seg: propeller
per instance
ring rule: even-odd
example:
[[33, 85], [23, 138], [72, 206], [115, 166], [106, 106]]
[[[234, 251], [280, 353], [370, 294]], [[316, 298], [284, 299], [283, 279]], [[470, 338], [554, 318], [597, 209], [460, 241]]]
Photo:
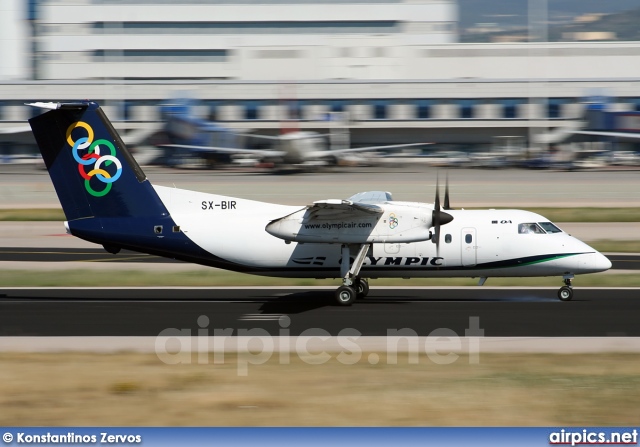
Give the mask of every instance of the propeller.
[[445, 191], [444, 204], [443, 209], [446, 210], [451, 210], [449, 198], [449, 189], [448, 174], [447, 172], [446, 178]]
[[[449, 223], [453, 220], [453, 216], [441, 210], [439, 192], [439, 179], [437, 176], [436, 187], [436, 192], [434, 204], [434, 209], [432, 212], [432, 220], [435, 232], [434, 235], [434, 239], [436, 246], [437, 255], [439, 256], [440, 227]], [[447, 210], [451, 209], [449, 206], [448, 177], [447, 175], [447, 179], [445, 193], [445, 205], [444, 209]]]

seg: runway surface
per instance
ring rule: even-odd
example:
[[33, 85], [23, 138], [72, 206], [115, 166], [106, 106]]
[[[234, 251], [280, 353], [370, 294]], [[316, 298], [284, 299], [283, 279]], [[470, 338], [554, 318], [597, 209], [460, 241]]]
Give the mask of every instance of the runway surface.
[[7, 289], [0, 291], [0, 336], [154, 336], [169, 328], [183, 330], [182, 335], [216, 335], [216, 330], [228, 329], [225, 335], [244, 335], [240, 332], [261, 327], [272, 335], [339, 335], [344, 329], [352, 329], [364, 336], [380, 336], [397, 335], [394, 331], [404, 329], [407, 335], [427, 336], [437, 329], [446, 328], [463, 337], [470, 326], [470, 318], [477, 317], [485, 337], [640, 337], [640, 326], [637, 319], [640, 308], [640, 289], [616, 289], [576, 288], [574, 301], [561, 303], [556, 297], [556, 288], [372, 288], [370, 296], [350, 307], [341, 307], [333, 305], [333, 288], [204, 288], [122, 289], [118, 288], [28, 289]]
[[[102, 248], [47, 248], [21, 247], [11, 247], [9, 248], [0, 248], [0, 262], [93, 262], [126, 263], [184, 263], [180, 261], [124, 250], [116, 255], [110, 254]], [[611, 254], [607, 257], [612, 261], [612, 270], [640, 270], [640, 254]]]

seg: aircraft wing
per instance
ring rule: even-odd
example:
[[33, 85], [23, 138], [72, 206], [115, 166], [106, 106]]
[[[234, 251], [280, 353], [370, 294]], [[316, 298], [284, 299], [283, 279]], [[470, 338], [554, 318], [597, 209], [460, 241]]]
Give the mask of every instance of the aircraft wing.
[[381, 215], [384, 211], [381, 207], [373, 204], [365, 203], [361, 203], [356, 201], [340, 199], [330, 199], [326, 200], [316, 201], [311, 205], [307, 206], [293, 213], [270, 221], [273, 223], [289, 218], [294, 215], [304, 212], [304, 221], [316, 219], [324, 220], [329, 219], [342, 219], [377, 216]]
[[306, 215], [308, 219], [346, 218], [361, 217], [375, 215], [382, 215], [383, 209], [377, 205], [357, 202], [349, 200], [342, 200], [328, 199], [314, 202], [311, 206], [307, 207], [308, 212]]
[[399, 144], [393, 145], [373, 146], [354, 148], [350, 148], [331, 150], [332, 149], [315, 151], [310, 152], [307, 156], [311, 158], [320, 158], [328, 156], [352, 153], [373, 151], [380, 150], [397, 149], [420, 146], [429, 145], [435, 143], [413, 143], [409, 144]]
[[287, 154], [283, 151], [269, 150], [254, 149], [236, 148], [192, 145], [174, 144], [164, 144], [159, 147], [179, 148], [188, 149], [197, 152], [224, 153], [229, 154], [248, 154], [270, 158], [281, 157]]
[[[235, 135], [240, 136], [246, 137], [254, 139], [260, 139], [272, 141], [281, 141], [284, 137], [281, 135], [274, 136], [268, 135], [248, 133], [235, 133]], [[321, 134], [313, 132], [304, 132], [304, 135], [300, 135], [302, 132], [296, 132], [296, 139], [316, 139], [322, 137], [329, 137], [331, 134]]]
[[628, 132], [618, 132], [596, 131], [573, 131], [570, 133], [580, 135], [599, 136], [626, 139], [624, 138], [633, 139], [640, 139], [640, 133]]
[[[427, 206], [409, 207], [389, 201], [391, 194], [383, 191], [370, 191], [354, 195], [355, 200], [322, 200], [288, 215], [271, 221], [266, 225], [265, 230], [271, 235], [289, 242], [310, 243], [351, 244], [365, 244], [384, 241], [390, 243], [404, 243], [429, 240], [432, 236], [432, 210]], [[384, 202], [372, 203], [372, 201], [384, 200]]]
[[248, 137], [258, 139], [268, 140], [272, 141], [276, 141], [280, 140], [280, 136], [275, 136], [258, 134], [246, 133], [234, 133], [235, 135], [244, 137]]
[[383, 208], [377, 205], [337, 199], [339, 200], [322, 200], [288, 215], [275, 219], [268, 223], [265, 229], [269, 234], [287, 241], [323, 243], [360, 243], [370, 240], [375, 227], [384, 212]]

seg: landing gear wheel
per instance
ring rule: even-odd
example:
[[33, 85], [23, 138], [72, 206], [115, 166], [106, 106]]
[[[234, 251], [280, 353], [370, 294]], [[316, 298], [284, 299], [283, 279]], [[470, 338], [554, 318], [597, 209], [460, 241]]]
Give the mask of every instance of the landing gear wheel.
[[347, 286], [341, 286], [336, 290], [335, 295], [336, 300], [339, 305], [346, 306], [351, 306], [356, 299], [357, 295], [356, 291], [353, 287]]
[[567, 286], [562, 286], [558, 291], [558, 298], [562, 301], [570, 301], [573, 297], [573, 290], [571, 287]]
[[365, 279], [360, 279], [354, 284], [357, 296], [357, 299], [362, 299], [366, 297], [368, 295], [369, 291], [369, 285], [367, 280]]

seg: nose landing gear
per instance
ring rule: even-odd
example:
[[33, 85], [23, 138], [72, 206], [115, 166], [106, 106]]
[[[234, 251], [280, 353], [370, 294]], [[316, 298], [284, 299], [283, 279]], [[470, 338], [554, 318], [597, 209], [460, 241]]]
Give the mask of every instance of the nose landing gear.
[[572, 280], [574, 276], [573, 274], [568, 274], [563, 277], [565, 285], [559, 289], [557, 294], [558, 298], [562, 301], [570, 301], [573, 297]]

